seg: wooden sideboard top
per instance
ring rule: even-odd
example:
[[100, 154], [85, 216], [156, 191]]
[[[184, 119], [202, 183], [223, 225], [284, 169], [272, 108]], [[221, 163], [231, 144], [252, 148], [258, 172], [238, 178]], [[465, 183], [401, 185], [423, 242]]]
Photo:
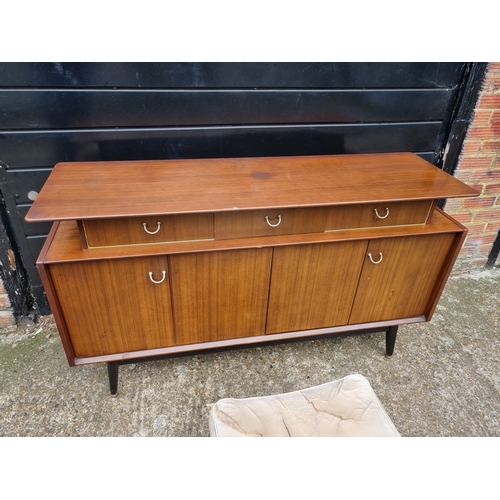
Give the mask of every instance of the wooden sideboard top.
[[478, 196], [478, 192], [412, 153], [384, 153], [376, 154], [212, 159], [59, 163], [54, 168], [26, 217], [27, 222], [55, 221], [202, 212], [214, 212], [270, 208], [339, 205], [377, 202]]

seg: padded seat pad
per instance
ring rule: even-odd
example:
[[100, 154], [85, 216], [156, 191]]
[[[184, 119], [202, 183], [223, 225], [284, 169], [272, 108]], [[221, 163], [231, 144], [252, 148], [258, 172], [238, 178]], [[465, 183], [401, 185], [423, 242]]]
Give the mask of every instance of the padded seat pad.
[[379, 401], [366, 378], [358, 374], [353, 374], [341, 379], [299, 391], [275, 395], [242, 399], [222, 399], [214, 404], [209, 415], [210, 436], [215, 437], [337, 437], [343, 436], [374, 437], [401, 437]]

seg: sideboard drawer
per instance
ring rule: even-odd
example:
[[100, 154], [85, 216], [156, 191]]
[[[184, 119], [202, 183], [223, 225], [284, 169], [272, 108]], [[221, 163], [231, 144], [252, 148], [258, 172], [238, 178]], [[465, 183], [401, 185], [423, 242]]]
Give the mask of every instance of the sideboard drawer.
[[210, 212], [200, 214], [187, 214], [160, 216], [135, 217], [88, 220], [82, 221], [86, 240], [89, 248], [96, 247], [142, 244], [178, 241], [187, 241], [209, 239], [213, 239], [213, 216]]
[[287, 208], [226, 212], [214, 213], [214, 233], [215, 239], [223, 239], [290, 234], [317, 232], [325, 231], [327, 218], [330, 207], [313, 207], [309, 208]]
[[346, 229], [354, 229], [374, 227], [382, 227], [408, 225], [425, 224], [432, 209], [434, 204], [432, 200], [418, 200], [416, 201], [369, 203], [371, 204], [349, 205], [333, 206], [328, 209], [325, 230], [330, 231]]
[[369, 204], [345, 205], [318, 207], [255, 210], [214, 213], [214, 239], [223, 239], [319, 232], [347, 229], [352, 229], [420, 224], [425, 224], [433, 206], [433, 200], [412, 201]]

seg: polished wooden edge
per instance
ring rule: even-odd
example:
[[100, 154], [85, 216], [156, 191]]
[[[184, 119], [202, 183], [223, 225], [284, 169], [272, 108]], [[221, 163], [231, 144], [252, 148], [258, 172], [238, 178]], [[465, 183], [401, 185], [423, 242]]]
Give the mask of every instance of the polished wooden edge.
[[37, 264], [37, 268], [39, 272], [48, 300], [51, 305], [52, 313], [54, 317], [65, 353], [70, 366], [75, 366], [74, 359], [75, 361], [75, 356], [62, 311], [53, 284], [49, 269], [43, 264]]
[[428, 321], [431, 320], [448, 279], [461, 249], [464, 243], [468, 233], [467, 228], [448, 214], [438, 207], [436, 207], [435, 212], [439, 214], [455, 224], [460, 230], [457, 234], [451, 248], [446, 264], [443, 268], [437, 282], [438, 283], [427, 308], [426, 316]]
[[56, 220], [52, 225], [48, 235], [37, 259], [36, 264], [38, 267], [38, 264], [43, 264], [45, 260], [46, 256], [50, 249], [53, 241], [58, 229], [60, 222]]
[[[367, 201], [360, 201], [339, 203], [327, 202], [329, 203], [315, 204], [270, 204], [248, 207], [242, 207], [237, 210], [241, 212], [249, 212], [257, 210], [274, 209], [315, 208], [367, 205], [374, 204], [380, 204], [386, 202], [395, 203], [409, 201], [427, 201], [445, 199], [475, 197], [479, 196], [479, 192], [475, 191], [474, 193], [463, 193], [455, 195], [451, 194], [445, 197], [443, 196], [438, 198], [434, 197], [416, 196], [409, 199], [408, 197], [380, 198], [374, 198]], [[156, 210], [121, 214], [88, 216], [82, 213], [76, 217], [72, 215], [69, 216], [59, 215], [55, 217], [31, 216], [28, 212], [24, 220], [29, 223], [82, 220], [126, 219], [128, 218], [143, 217], [183, 215], [198, 213], [200, 214], [233, 212], [227, 208], [220, 208], [208, 209], [195, 211], [191, 210], [162, 211]]]
[[77, 220], [77, 224], [80, 236], [82, 247], [83, 249], [87, 249], [89, 248], [88, 241], [83, 221], [81, 220]]
[[38, 271], [49, 303], [53, 314], [67, 359], [70, 366], [75, 366], [74, 362], [75, 356], [69, 336], [68, 331], [53, 284], [49, 269], [43, 262], [44, 259], [51, 246], [58, 229], [60, 222], [55, 222], [52, 227], [41, 251], [38, 259], [36, 265]]
[[[322, 162], [331, 160], [332, 164], [327, 168], [349, 168], [356, 167], [360, 173], [357, 183], [360, 187], [363, 183], [363, 173], [366, 169], [384, 164], [388, 158], [396, 167], [404, 166], [410, 169], [422, 169], [440, 177], [444, 175], [449, 177], [446, 188], [432, 184], [428, 187], [436, 189], [430, 192], [425, 191], [412, 193], [410, 199], [419, 200], [428, 200], [480, 196], [478, 191], [448, 174], [427, 161], [410, 152], [398, 152], [394, 153], [382, 153], [257, 157], [193, 159], [171, 160], [125, 161], [57, 163], [45, 184], [52, 189], [57, 182], [76, 183], [80, 180], [74, 175], [79, 166], [86, 169], [110, 169], [110, 176], [114, 175], [114, 168], [121, 166], [125, 168], [141, 170], [148, 167], [153, 171], [159, 168], [164, 169], [170, 166], [175, 170], [197, 169], [201, 172], [210, 170], [211, 165], [219, 165], [223, 168], [237, 166], [261, 169], [281, 169], [280, 163], [286, 162], [301, 166], [310, 165], [319, 165], [323, 168]], [[151, 207], [135, 205], [133, 213], [126, 204], [111, 212], [99, 204], [91, 212], [80, 209], [81, 204], [69, 205], [52, 200], [49, 204], [45, 197], [44, 185], [39, 195], [25, 217], [26, 222], [44, 222], [58, 220], [94, 219], [195, 213], [182, 203], [160, 205], [152, 211]], [[296, 201], [291, 205], [285, 199], [280, 202], [270, 197], [251, 206], [240, 206], [239, 211], [271, 208], [286, 208], [358, 204], [407, 201], [409, 197], [397, 192], [386, 192], [383, 196], [371, 190], [358, 199], [333, 198], [316, 204], [307, 199]], [[211, 203], [199, 206], [199, 213], [232, 211], [234, 203], [228, 199], [227, 203], [214, 203], [213, 198]], [[80, 199], [88, 199], [84, 193]]]
[[175, 240], [158, 242], [148, 243], [135, 243], [131, 244], [129, 243], [125, 244], [111, 245], [91, 246], [83, 247], [86, 249], [97, 250], [105, 248], [115, 248], [120, 249], [126, 247], [143, 247], [146, 245], [151, 245], [153, 246], [158, 245], [162, 245], [176, 243], [174, 244], [187, 243], [191, 244], [198, 242], [205, 242], [214, 241], [214, 238], [203, 238], [205, 239], [181, 240]]
[[[354, 297], [355, 298], [358, 291], [362, 274], [364, 269], [367, 264], [367, 259], [365, 258], [364, 257], [362, 265], [360, 266], [358, 276], [356, 282], [355, 292]], [[354, 306], [355, 300], [352, 300], [348, 318], [348, 324], [349, 324]], [[368, 251], [368, 247], [370, 243], [370, 240], [367, 240], [365, 246], [364, 252], [363, 252], [366, 258], [366, 256]]]
[[221, 158], [217, 157], [211, 158], [175, 159], [145, 160], [120, 160], [69, 162], [59, 162], [53, 167], [58, 169], [67, 166], [74, 168], [75, 164], [86, 165], [108, 165], [115, 166], [119, 164], [141, 165], [146, 166], [156, 164], [162, 164], [166, 165], [174, 163], [187, 165], [192, 164], [218, 163], [222, 161], [227, 162], [232, 162], [236, 161], [243, 162], [252, 162], [256, 161], [269, 162], [281, 159], [296, 159], [298, 158], [306, 160], [327, 159], [337, 159], [344, 160], [347, 156], [359, 159], [370, 159], [378, 157], [391, 157], [410, 158], [416, 162], [428, 165], [433, 165], [413, 152], [397, 152], [369, 153], [349, 153], [309, 155], [298, 155], [286, 156], [282, 155], [274, 156], [250, 156]]
[[464, 227], [462, 232], [457, 234], [451, 248], [445, 265], [443, 268], [437, 281], [437, 285], [430, 300], [425, 316], [427, 317], [427, 321], [431, 320], [445, 286], [453, 268], [460, 251], [465, 241], [468, 231]]
[[437, 206], [437, 200], [433, 200], [430, 207], [429, 206], [429, 211], [426, 219], [425, 224], [430, 224], [432, 221], [433, 216], [435, 212], [435, 210]]
[[175, 296], [173, 288], [172, 271], [171, 260], [168, 256], [166, 260], [167, 262], [168, 280], [168, 284], [170, 296], [171, 313], [171, 317], [173, 334], [174, 342], [177, 343], [177, 329], [176, 316], [175, 309], [176, 311], [175, 302]]
[[[176, 242], [114, 247], [102, 247], [82, 250], [80, 242], [75, 230], [73, 236], [63, 235], [65, 251], [46, 252], [42, 261], [47, 264], [52, 263], [122, 258], [193, 253], [203, 252], [233, 250], [249, 248], [260, 248], [323, 243], [394, 237], [400, 237], [416, 235], [452, 233], [462, 231], [463, 227], [440, 210], [433, 218], [433, 223], [424, 225], [383, 227], [331, 231], [320, 233], [309, 233], [222, 240], [203, 240], [184, 242]], [[71, 232], [75, 222], [60, 222], [60, 230]]]
[[319, 337], [333, 334], [354, 333], [360, 330], [371, 329], [375, 330], [398, 325], [417, 323], [427, 321], [425, 316], [420, 316], [402, 319], [352, 325], [348, 325], [319, 329], [256, 336], [231, 339], [219, 341], [206, 342], [139, 351], [114, 354], [74, 359], [74, 365], [83, 365], [87, 364], [128, 360], [172, 354], [193, 353], [225, 348], [236, 347], [243, 349], [254, 344], [263, 344], [273, 342], [302, 339], [306, 339], [310, 337]]

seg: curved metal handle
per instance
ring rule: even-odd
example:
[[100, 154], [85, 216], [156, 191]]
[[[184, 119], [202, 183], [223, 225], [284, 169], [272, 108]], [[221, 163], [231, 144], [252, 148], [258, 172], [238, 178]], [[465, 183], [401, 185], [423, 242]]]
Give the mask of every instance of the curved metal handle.
[[377, 208], [374, 209], [374, 211], [376, 215], [379, 219], [384, 219], [388, 217], [389, 213], [389, 208], [387, 207], [384, 209], [386, 210], [386, 214], [384, 216], [380, 216], [377, 210]]
[[370, 261], [374, 264], [380, 264], [382, 262], [383, 258], [383, 257], [382, 253], [379, 253], [379, 259], [378, 261], [374, 261], [371, 253], [368, 254]]
[[281, 221], [281, 215], [278, 215], [278, 222], [276, 224], [272, 224], [269, 220], [269, 218], [266, 214], [265, 219], [268, 225], [272, 227], [276, 227], [280, 225]]
[[159, 284], [163, 282], [165, 279], [166, 275], [166, 271], [164, 269], [162, 272], [162, 279], [158, 281], [154, 280], [152, 272], [149, 272], [149, 277], [151, 281], [155, 284]]
[[157, 222], [157, 229], [154, 231], [149, 231], [147, 228], [147, 223], [143, 223], [143, 227], [145, 231], [149, 234], [153, 235], [158, 233], [160, 229], [161, 223], [162, 222]]

